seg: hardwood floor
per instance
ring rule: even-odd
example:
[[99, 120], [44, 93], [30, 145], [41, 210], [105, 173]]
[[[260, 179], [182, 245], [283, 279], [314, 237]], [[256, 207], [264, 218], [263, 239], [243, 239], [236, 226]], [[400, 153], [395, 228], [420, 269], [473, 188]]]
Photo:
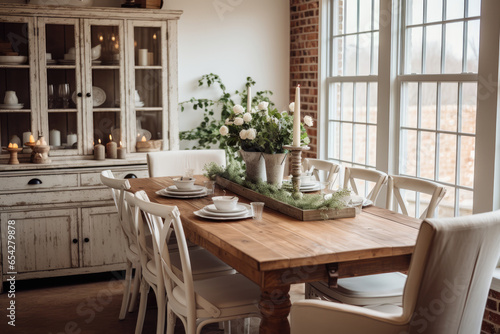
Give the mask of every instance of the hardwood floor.
[[[16, 309], [15, 327], [8, 325], [7, 308], [11, 300], [5, 292], [0, 295], [0, 306], [1, 310], [0, 333], [29, 334], [134, 334], [137, 312], [128, 313], [124, 320], [119, 321], [118, 316], [121, 304], [123, 287], [123, 272], [113, 272], [109, 273], [22, 281], [16, 281], [15, 305]], [[148, 306], [143, 332], [144, 334], [155, 333], [156, 329], [156, 303], [153, 290], [149, 293]], [[290, 292], [292, 300], [304, 299], [303, 285], [295, 285]], [[224, 332], [216, 324], [204, 327], [203, 334], [219, 334]], [[258, 333], [258, 325], [259, 319], [252, 319], [252, 333]], [[185, 333], [182, 324], [178, 321], [175, 332], [177, 334]], [[236, 330], [237, 334], [242, 331]]]

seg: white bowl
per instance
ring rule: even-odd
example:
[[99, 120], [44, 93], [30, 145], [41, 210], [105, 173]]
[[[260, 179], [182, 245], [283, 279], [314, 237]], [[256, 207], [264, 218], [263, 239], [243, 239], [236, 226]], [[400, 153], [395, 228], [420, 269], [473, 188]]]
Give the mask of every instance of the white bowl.
[[218, 210], [223, 211], [232, 211], [235, 209], [238, 202], [238, 197], [234, 196], [217, 196], [212, 198], [214, 204]]
[[195, 179], [193, 178], [187, 178], [183, 177], [185, 178], [177, 178], [172, 181], [174, 181], [174, 185], [179, 189], [192, 189], [194, 185]]
[[0, 64], [23, 64], [27, 61], [28, 57], [24, 56], [6, 56], [2, 55], [1, 57], [0, 55]]

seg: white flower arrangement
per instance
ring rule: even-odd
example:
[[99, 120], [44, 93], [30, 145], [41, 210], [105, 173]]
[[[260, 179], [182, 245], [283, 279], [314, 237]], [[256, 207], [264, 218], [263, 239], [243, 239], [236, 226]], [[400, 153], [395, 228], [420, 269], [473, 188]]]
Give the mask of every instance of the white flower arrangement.
[[229, 131], [228, 127], [227, 126], [223, 126], [219, 129], [219, 133], [223, 136], [224, 136], [228, 135]]
[[263, 101], [259, 103], [257, 107], [258, 110], [266, 110], [267, 112], [269, 104], [269, 103], [265, 101]]
[[241, 117], [236, 117], [234, 120], [234, 125], [240, 126], [243, 125], [244, 121], [245, 120]]
[[295, 103], [293, 102], [292, 101], [289, 105], [289, 108], [290, 112], [294, 112], [295, 107]]

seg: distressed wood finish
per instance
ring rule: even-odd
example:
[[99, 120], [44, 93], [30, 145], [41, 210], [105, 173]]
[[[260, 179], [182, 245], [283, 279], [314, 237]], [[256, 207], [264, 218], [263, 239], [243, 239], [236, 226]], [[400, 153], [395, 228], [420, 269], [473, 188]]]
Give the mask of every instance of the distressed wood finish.
[[334, 219], [354, 217], [356, 216], [355, 208], [346, 208], [339, 210], [335, 210], [331, 209], [327, 210], [303, 210], [292, 206], [261, 194], [230, 181], [221, 177], [217, 177], [216, 181], [220, 186], [248, 199], [252, 201], [264, 202], [267, 207], [278, 211], [286, 215], [303, 221], [307, 221], [327, 219]]
[[[263, 318], [260, 333], [289, 333], [289, 327], [286, 318], [290, 309], [288, 293], [291, 284], [319, 280], [327, 278], [326, 264], [337, 264], [339, 278], [403, 270], [408, 268], [420, 224], [419, 220], [376, 207], [369, 207], [354, 218], [342, 218], [334, 220], [299, 221], [269, 208], [265, 207], [262, 221], [244, 220], [219, 222], [202, 219], [194, 215], [193, 211], [200, 209], [211, 202], [209, 198], [183, 200], [158, 196], [155, 192], [172, 184], [172, 179], [165, 177], [130, 180], [132, 192], [145, 189], [152, 202], [179, 206], [185, 233], [189, 240], [207, 249], [261, 287], [262, 291], [260, 307]], [[202, 184], [204, 177], [198, 177], [196, 184]], [[249, 203], [248, 199], [240, 197], [240, 202]], [[216, 191], [222, 192], [218, 185]]]

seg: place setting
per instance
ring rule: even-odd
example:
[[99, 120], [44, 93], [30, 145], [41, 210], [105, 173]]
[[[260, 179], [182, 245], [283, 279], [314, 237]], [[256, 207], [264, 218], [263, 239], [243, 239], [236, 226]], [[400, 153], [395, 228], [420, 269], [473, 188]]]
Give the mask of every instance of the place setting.
[[207, 195], [207, 188], [204, 186], [196, 185], [194, 184], [195, 180], [193, 177], [181, 177], [173, 179], [174, 185], [168, 187], [160, 190], [155, 193], [159, 195], [167, 197], [188, 199], [186, 198], [194, 198], [203, 197]]
[[212, 198], [213, 203], [206, 206], [200, 210], [194, 212], [195, 215], [202, 218], [221, 221], [234, 220], [246, 219], [248, 218], [261, 219], [264, 203], [255, 203], [247, 204], [238, 202], [239, 198], [236, 196], [216, 196]]

